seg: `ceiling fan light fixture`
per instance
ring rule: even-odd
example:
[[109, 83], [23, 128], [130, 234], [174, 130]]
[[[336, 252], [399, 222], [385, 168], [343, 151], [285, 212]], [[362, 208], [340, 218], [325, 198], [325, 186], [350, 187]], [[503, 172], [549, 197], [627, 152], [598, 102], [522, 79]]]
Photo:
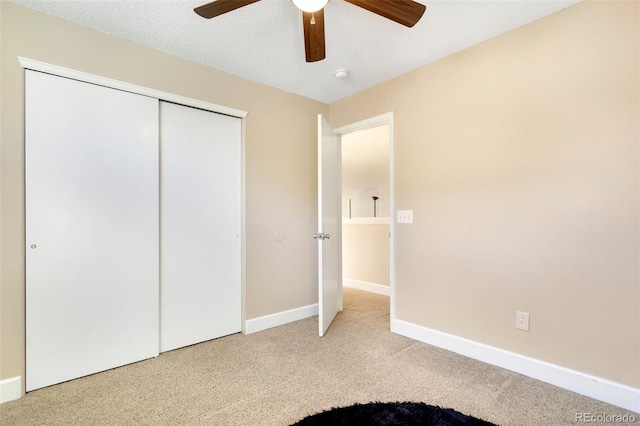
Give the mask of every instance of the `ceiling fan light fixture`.
[[316, 12], [324, 8], [328, 1], [329, 0], [292, 0], [295, 6], [302, 11], [311, 13]]
[[[290, 0], [300, 11], [304, 36], [305, 62], [316, 62], [326, 58], [325, 43], [324, 9], [330, 0]], [[423, 15], [426, 6], [414, 0], [343, 0], [343, 1], [408, 27], [413, 27]], [[202, 18], [210, 19], [257, 2], [262, 0], [214, 0], [193, 9]], [[349, 73], [341, 71], [335, 75], [339, 79], [347, 77]]]

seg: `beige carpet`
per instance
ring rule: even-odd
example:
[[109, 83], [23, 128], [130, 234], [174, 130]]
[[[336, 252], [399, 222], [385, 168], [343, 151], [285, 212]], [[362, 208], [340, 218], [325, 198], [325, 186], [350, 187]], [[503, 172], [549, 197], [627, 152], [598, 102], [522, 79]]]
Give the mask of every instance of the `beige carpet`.
[[503, 425], [552, 425], [575, 424], [576, 413], [625, 414], [625, 410], [495, 367], [460, 356], [389, 332], [389, 297], [345, 288], [344, 311], [339, 314], [324, 338], [317, 337], [317, 317], [311, 318], [250, 335], [235, 335], [162, 354], [159, 357], [29, 393], [23, 399], [0, 405], [0, 425], [237, 425], [287, 425], [315, 412], [356, 402], [385, 401], [421, 401], [450, 408]]

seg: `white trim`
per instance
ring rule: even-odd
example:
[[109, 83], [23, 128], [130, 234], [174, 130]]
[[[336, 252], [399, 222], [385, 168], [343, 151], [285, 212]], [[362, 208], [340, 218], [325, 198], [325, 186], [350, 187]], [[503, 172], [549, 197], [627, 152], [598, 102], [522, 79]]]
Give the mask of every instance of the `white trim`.
[[370, 128], [379, 126], [385, 124], [389, 124], [393, 123], [393, 112], [389, 112], [383, 114], [366, 119], [350, 124], [335, 129], [335, 132], [341, 135], [361, 130], [365, 130]]
[[391, 331], [395, 333], [484, 362], [513, 371], [538, 380], [632, 411], [640, 413], [640, 389], [635, 388], [581, 372], [498, 348], [439, 331], [397, 319], [392, 321]]
[[386, 285], [379, 284], [365, 281], [351, 279], [347, 278], [343, 278], [343, 286], [353, 288], [360, 290], [387, 296], [390, 296], [390, 287]]
[[310, 317], [318, 315], [318, 304], [313, 304], [260, 317], [251, 319], [245, 321], [244, 332], [246, 334], [250, 334], [271, 328], [283, 325]]
[[21, 376], [17, 376], [12, 378], [6, 379], [0, 381], [0, 404], [11, 401], [19, 399], [22, 397], [22, 389]]
[[389, 224], [389, 217], [353, 217], [351, 218], [343, 217], [343, 225], [352, 224], [358, 224], [356, 225], [365, 224]]
[[54, 65], [22, 57], [18, 57], [19, 62], [23, 68], [55, 75], [102, 86], [133, 93], [179, 104], [240, 118], [245, 118], [248, 113], [243, 111], [207, 102], [193, 99], [156, 90], [123, 82]]
[[[389, 201], [389, 211], [391, 216], [393, 216], [395, 209], [394, 150], [394, 113], [392, 111], [357, 122], [340, 127], [334, 130], [339, 136], [359, 130], [364, 130], [386, 124], [389, 126]], [[395, 300], [395, 281], [396, 271], [395, 248], [396, 221], [390, 219], [389, 224], [390, 239], [389, 242], [389, 264], [390, 268], [389, 285], [390, 307], [390, 320], [392, 324], [396, 317]]]
[[247, 290], [246, 279], [246, 272], [247, 268], [246, 263], [246, 249], [247, 245], [246, 226], [246, 169], [246, 120], [242, 118], [241, 123], [241, 206], [241, 291], [241, 314], [240, 318], [241, 324], [241, 332], [245, 335]]

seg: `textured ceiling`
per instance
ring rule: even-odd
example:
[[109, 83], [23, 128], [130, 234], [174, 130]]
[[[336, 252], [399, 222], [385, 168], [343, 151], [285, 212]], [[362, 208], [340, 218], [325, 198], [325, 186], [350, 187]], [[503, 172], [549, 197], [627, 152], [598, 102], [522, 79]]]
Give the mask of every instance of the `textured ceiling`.
[[[323, 102], [330, 103], [358, 92], [577, 3], [573, 0], [486, 1], [482, 0], [464, 1], [418, 1], [428, 6], [425, 15], [412, 29], [405, 27], [341, 0], [331, 0], [325, 9], [326, 60], [306, 64], [300, 13], [289, 0], [264, 0], [209, 20], [201, 18], [193, 12], [193, 8], [209, 1], [205, 0], [11, 0], [15, 3], [71, 21], [252, 80]], [[343, 80], [335, 79], [334, 70], [347, 68], [351, 74]]]

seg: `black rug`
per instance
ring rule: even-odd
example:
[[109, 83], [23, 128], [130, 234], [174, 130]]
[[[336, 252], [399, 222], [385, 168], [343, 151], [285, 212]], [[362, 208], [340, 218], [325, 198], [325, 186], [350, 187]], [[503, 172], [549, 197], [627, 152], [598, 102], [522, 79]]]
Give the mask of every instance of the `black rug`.
[[421, 403], [407, 402], [396, 402], [392, 403], [379, 403], [357, 404], [347, 407], [336, 408], [306, 417], [291, 426], [330, 426], [341, 425], [384, 426], [391, 425], [416, 426], [497, 426], [492, 423], [470, 416], [465, 415], [452, 409], [446, 409]]

